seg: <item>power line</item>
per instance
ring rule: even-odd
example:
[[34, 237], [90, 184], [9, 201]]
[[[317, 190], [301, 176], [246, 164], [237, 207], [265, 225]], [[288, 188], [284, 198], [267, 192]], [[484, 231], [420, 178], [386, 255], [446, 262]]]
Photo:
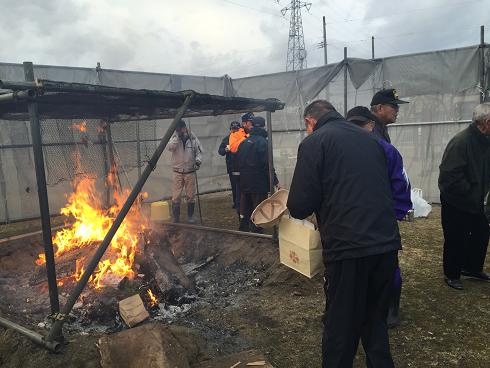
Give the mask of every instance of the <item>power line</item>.
[[[364, 18], [354, 18], [350, 19], [346, 18], [342, 21], [327, 22], [327, 25], [342, 24], [352, 22], [364, 21], [369, 20], [375, 20], [388, 19], [397, 16], [404, 16], [407, 14], [415, 12], [423, 11], [436, 8], [444, 8], [464, 5], [468, 3], [480, 2], [484, 0], [466, 0], [464, 1], [452, 4], [448, 4], [432, 6], [428, 7], [413, 9], [409, 8], [405, 10], [393, 13], [389, 13], [389, 15], [385, 16], [376, 17], [372, 17], [368, 19]], [[329, 7], [331, 6], [326, 5]]]
[[283, 16], [276, 14], [278, 13], [274, 13], [271, 11], [265, 11], [265, 10], [252, 7], [245, 5], [229, 0], [219, 0], [239, 7], [240, 7], [251, 10], [256, 12], [263, 13], [261, 14], [266, 13], [269, 15], [271, 15], [280, 18], [285, 21], [287, 21], [287, 19]]

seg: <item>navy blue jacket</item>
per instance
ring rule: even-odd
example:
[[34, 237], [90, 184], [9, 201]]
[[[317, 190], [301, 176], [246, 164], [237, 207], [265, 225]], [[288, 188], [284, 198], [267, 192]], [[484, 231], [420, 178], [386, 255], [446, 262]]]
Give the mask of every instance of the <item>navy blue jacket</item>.
[[319, 119], [312, 134], [305, 138], [299, 147], [296, 165], [291, 185], [287, 206], [293, 217], [303, 219], [315, 213], [318, 221], [322, 242], [324, 259], [326, 263], [345, 259], [360, 258], [372, 255], [381, 254], [401, 249], [401, 242], [393, 204], [392, 194], [387, 169], [387, 160], [384, 150], [374, 135], [353, 124], [346, 122], [342, 116], [334, 110]]
[[233, 167], [232, 158], [233, 153], [229, 152], [228, 151], [227, 153], [225, 149], [228, 144], [229, 146], [229, 135], [225, 136], [227, 137], [224, 137], [219, 147], [218, 151], [219, 155], [224, 156], [225, 156], [226, 166], [228, 175], [229, 173], [230, 175], [233, 171]]
[[[236, 156], [236, 160], [237, 168], [240, 173], [240, 191], [244, 193], [267, 193], [270, 191], [269, 180], [268, 146], [267, 133], [263, 128], [253, 128], [250, 132], [249, 137], [240, 143]], [[277, 178], [274, 172], [274, 185], [278, 184]]]

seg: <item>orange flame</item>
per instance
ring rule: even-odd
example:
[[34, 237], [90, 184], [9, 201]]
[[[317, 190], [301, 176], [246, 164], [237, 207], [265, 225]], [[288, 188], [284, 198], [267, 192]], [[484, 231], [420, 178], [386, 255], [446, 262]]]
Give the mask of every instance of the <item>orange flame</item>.
[[[75, 219], [74, 223], [54, 234], [53, 243], [56, 247], [55, 258], [73, 249], [87, 247], [103, 240], [129, 194], [128, 190], [123, 193], [119, 191], [114, 192], [115, 205], [106, 210], [102, 209], [100, 196], [96, 188], [95, 178], [84, 178], [75, 183], [75, 191], [68, 196], [68, 204], [61, 210], [61, 214]], [[134, 277], [133, 265], [140, 233], [145, 229], [146, 218], [140, 212], [140, 202], [136, 202], [133, 206], [111, 241], [111, 245], [91, 277], [88, 281], [96, 288], [104, 287], [104, 279], [112, 277]], [[85, 271], [83, 261], [77, 258], [75, 274], [72, 276], [78, 281]], [[45, 254], [40, 254], [36, 264], [45, 264]]]
[[148, 289], [147, 292], [147, 294], [150, 299], [150, 305], [153, 306], [157, 305], [158, 304], [158, 300], [151, 290], [152, 289]]
[[46, 262], [46, 258], [45, 254], [41, 253], [38, 258], [35, 262], [37, 265], [41, 265], [45, 263]]
[[81, 132], [87, 132], [87, 125], [86, 121], [83, 121], [79, 123], [74, 123], [72, 126], [72, 128], [80, 131]]

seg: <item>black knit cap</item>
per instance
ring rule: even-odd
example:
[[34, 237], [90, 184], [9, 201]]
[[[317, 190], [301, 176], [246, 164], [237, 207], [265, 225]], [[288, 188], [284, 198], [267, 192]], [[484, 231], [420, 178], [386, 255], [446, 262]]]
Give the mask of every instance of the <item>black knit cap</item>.
[[371, 121], [375, 122], [377, 118], [373, 115], [369, 109], [363, 106], [357, 106], [349, 110], [346, 116], [346, 120], [360, 125], [363, 125], [368, 122]]
[[265, 127], [265, 119], [263, 117], [259, 116], [254, 116], [252, 120], [253, 124], [254, 127], [258, 127], [262, 128]]
[[177, 122], [176, 129], [179, 129], [186, 128], [186, 122], [185, 124], [184, 120], [180, 120]]
[[408, 103], [410, 102], [406, 101], [400, 100], [397, 92], [396, 89], [383, 89], [379, 91], [373, 96], [371, 103], [371, 106], [382, 104], [389, 104], [396, 105]]
[[239, 129], [241, 128], [241, 124], [237, 121], [232, 121], [234, 122], [231, 122], [230, 126], [230, 130], [235, 129]]

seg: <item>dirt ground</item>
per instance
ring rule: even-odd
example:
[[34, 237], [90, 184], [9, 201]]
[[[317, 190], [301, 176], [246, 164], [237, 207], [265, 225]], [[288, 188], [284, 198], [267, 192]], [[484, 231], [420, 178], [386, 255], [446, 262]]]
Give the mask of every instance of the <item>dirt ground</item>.
[[[270, 266], [260, 274], [261, 282], [255, 286], [246, 289], [230, 303], [204, 303], [192, 309], [183, 319], [173, 322], [172, 327], [185, 339], [192, 340], [193, 362], [207, 359], [248, 349], [255, 349], [263, 353], [275, 367], [295, 367], [302, 368], [319, 367], [321, 359], [320, 345], [322, 328], [321, 319], [324, 309], [323, 278], [319, 275], [310, 280], [278, 263], [278, 246], [262, 240], [258, 246], [251, 238], [251, 252], [260, 253], [260, 247], [268, 247], [263, 253]], [[488, 328], [490, 320], [490, 284], [471, 280], [464, 280], [465, 291], [457, 291], [445, 286], [442, 277], [442, 233], [440, 225], [440, 209], [435, 207], [429, 217], [400, 225], [404, 249], [400, 257], [403, 280], [403, 288], [401, 306], [401, 325], [390, 331], [392, 353], [397, 367], [490, 367], [490, 345], [488, 341]], [[50, 354], [14, 332], [0, 329], [0, 367], [99, 367], [100, 358], [96, 344], [99, 335], [72, 335], [64, 353], [58, 355]], [[204, 225], [236, 229], [238, 220], [232, 209], [229, 195], [208, 195], [201, 201]], [[365, 366], [361, 347], [353, 367]], [[0, 229], [0, 234], [16, 234], [15, 223], [8, 229]], [[222, 272], [233, 272], [234, 263], [224, 268]], [[259, 262], [262, 254], [258, 254], [255, 260], [249, 257], [249, 263]]]

